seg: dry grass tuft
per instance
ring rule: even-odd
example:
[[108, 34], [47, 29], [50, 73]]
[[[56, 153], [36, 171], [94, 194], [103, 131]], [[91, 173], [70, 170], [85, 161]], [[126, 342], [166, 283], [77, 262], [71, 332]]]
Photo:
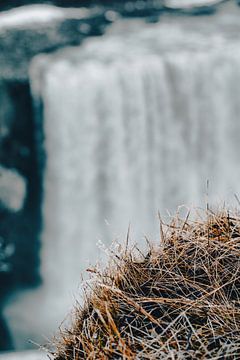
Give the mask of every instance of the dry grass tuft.
[[112, 256], [112, 263], [103, 273], [93, 269], [95, 279], [93, 288], [87, 293], [84, 307], [76, 310], [74, 323], [72, 329], [62, 332], [55, 356], [55, 360], [103, 359], [240, 359], [240, 217], [224, 210], [215, 214], [208, 212], [204, 220], [192, 221], [174, 218], [168, 226], [161, 227], [162, 242], [159, 247], [149, 244], [149, 252], [144, 255], [136, 249], [126, 250]]

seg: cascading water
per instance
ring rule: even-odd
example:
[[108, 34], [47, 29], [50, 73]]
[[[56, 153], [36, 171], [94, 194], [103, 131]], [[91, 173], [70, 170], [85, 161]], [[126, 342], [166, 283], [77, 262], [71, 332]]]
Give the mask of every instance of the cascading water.
[[[14, 332], [23, 339], [33, 323], [29, 337], [45, 334], [59, 324], [72, 302], [80, 280], [80, 272], [96, 259], [98, 252], [96, 244], [99, 239], [108, 243], [117, 235], [123, 240], [130, 222], [137, 239], [146, 234], [158, 239], [157, 211], [172, 210], [183, 204], [203, 205], [207, 179], [210, 184], [209, 199], [213, 202], [231, 197], [240, 191], [240, 168], [239, 164], [240, 142], [240, 42], [238, 38], [239, 28], [234, 15], [219, 16], [207, 19], [165, 18], [158, 24], [151, 25], [137, 24], [122, 32], [121, 24], [101, 38], [88, 40], [81, 47], [64, 50], [53, 56], [40, 56], [34, 62], [31, 70], [32, 86], [34, 97], [42, 100], [46, 158], [43, 213], [44, 217], [44, 227], [42, 235], [42, 266], [43, 286], [35, 294], [22, 297], [6, 311]], [[21, 324], [16, 324], [16, 315]], [[26, 329], [21, 328], [24, 320]]]

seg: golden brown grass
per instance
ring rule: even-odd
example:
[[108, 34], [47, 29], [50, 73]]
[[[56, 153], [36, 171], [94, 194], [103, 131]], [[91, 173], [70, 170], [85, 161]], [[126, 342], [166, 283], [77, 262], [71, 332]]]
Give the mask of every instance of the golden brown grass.
[[161, 245], [157, 246], [149, 243], [149, 250], [145, 255], [136, 249], [124, 249], [120, 253], [112, 255], [111, 264], [103, 272], [93, 268], [94, 284], [87, 292], [84, 307], [78, 306], [75, 313], [72, 328], [61, 332], [61, 339], [58, 343], [55, 355], [55, 360], [105, 359], [240, 359], [240, 217], [224, 210], [215, 214], [208, 211], [204, 219], [196, 221], [181, 220], [176, 216], [168, 226], [160, 225]]

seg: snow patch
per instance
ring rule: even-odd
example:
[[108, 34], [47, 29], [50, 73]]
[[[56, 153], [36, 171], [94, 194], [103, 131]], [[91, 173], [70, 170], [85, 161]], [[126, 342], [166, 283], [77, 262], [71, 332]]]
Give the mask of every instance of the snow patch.
[[219, 4], [224, 1], [222, 0], [166, 0], [164, 4], [168, 7], [171, 8], [175, 9], [193, 8], [197, 7], [210, 6]]
[[1, 205], [12, 211], [17, 211], [22, 208], [26, 193], [26, 184], [24, 178], [14, 170], [5, 169], [0, 165], [0, 205]]
[[37, 351], [27, 351], [25, 352], [20, 352], [8, 353], [0, 354], [0, 360], [46, 360], [50, 358], [44, 353]]
[[53, 22], [60, 21], [66, 18], [75, 18], [80, 19], [85, 16], [87, 11], [85, 8], [77, 9], [72, 8], [66, 9], [59, 7], [51, 5], [43, 5], [39, 4], [37, 5], [31, 5], [23, 6], [6, 11], [0, 13], [0, 30], [3, 29], [15, 27], [27, 27], [38, 24], [43, 24]]

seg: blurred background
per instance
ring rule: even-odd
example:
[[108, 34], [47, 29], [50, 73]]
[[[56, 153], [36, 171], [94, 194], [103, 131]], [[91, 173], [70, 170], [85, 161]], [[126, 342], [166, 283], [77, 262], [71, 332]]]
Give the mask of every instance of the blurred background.
[[36, 348], [36, 344], [47, 344], [80, 296], [81, 272], [103, 256], [114, 238], [123, 243], [130, 223], [132, 240], [144, 245], [144, 235], [159, 242], [157, 212], [161, 211], [162, 217], [182, 206], [205, 207], [207, 202], [212, 206], [225, 202], [236, 207], [240, 188], [240, 168], [239, 164], [240, 140], [240, 9], [238, 1], [196, 0], [139, 0], [133, 1], [89, 0], [21, 1], [1, 0], [0, 5], [0, 351], [18, 351]]

